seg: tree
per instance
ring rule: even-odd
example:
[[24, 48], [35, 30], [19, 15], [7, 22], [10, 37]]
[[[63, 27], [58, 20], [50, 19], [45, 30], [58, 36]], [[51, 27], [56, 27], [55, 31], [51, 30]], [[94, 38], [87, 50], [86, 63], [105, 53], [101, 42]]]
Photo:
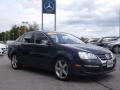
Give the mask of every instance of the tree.
[[[14, 40], [17, 39], [17, 38], [25, 33], [30, 31], [34, 31], [39, 30], [39, 25], [38, 24], [34, 22], [35, 23], [30, 24], [27, 22], [26, 24], [18, 26], [17, 25], [13, 25], [10, 30], [9, 30], [5, 32], [1, 32], [0, 35], [0, 41]], [[29, 26], [28, 27], [28, 25], [29, 25]]]
[[18, 30], [18, 32], [19, 36], [20, 36], [25, 33], [29, 31], [29, 30], [27, 26], [20, 26]]
[[39, 30], [39, 26], [35, 21], [33, 24], [29, 24], [29, 31], [35, 31]]
[[2, 41], [2, 34], [0, 32], [0, 41]]
[[4, 41], [5, 41], [5, 32], [2, 32], [1, 35], [1, 40]]
[[14, 40], [19, 37], [18, 33], [19, 27], [16, 25], [12, 26], [12, 28], [10, 30], [9, 34], [9, 38], [10, 40]]

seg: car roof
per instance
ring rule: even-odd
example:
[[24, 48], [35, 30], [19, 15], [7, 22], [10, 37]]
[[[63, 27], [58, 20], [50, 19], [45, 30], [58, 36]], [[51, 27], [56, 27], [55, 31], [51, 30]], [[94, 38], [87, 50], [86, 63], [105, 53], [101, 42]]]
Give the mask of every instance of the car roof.
[[46, 33], [64, 33], [62, 32], [50, 31], [44, 30], [42, 31], [33, 31], [27, 32], [24, 34], [29, 33], [39, 32]]

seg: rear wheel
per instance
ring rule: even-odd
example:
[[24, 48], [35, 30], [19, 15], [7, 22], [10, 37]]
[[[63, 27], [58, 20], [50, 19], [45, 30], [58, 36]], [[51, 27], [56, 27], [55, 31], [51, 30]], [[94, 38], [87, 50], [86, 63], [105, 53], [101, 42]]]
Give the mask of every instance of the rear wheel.
[[12, 68], [15, 69], [19, 69], [23, 66], [18, 62], [18, 60], [16, 55], [12, 55], [11, 64]]
[[113, 52], [117, 54], [120, 53], [120, 46], [118, 45], [113, 47]]
[[64, 58], [58, 58], [54, 66], [54, 68], [55, 74], [57, 78], [64, 81], [65, 80], [69, 80], [71, 77], [71, 70], [70, 63]]

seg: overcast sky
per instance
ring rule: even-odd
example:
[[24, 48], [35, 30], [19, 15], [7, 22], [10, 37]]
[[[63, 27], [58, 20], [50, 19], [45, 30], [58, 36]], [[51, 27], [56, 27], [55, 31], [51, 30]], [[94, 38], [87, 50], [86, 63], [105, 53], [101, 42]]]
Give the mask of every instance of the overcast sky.
[[[114, 36], [118, 36], [119, 28], [118, 30], [119, 23], [118, 25], [119, 20], [118, 18], [119, 16], [120, 0], [56, 0], [57, 4], [57, 31], [62, 31], [72, 33], [78, 36], [96, 37], [105, 36], [110, 36], [110, 35]], [[43, 0], [0, 0], [0, 32], [8, 30], [12, 27], [11, 26], [16, 24], [20, 25], [22, 21], [27, 21], [31, 23], [33, 22], [37, 22], [40, 26], [41, 29], [41, 1]], [[54, 30], [54, 15], [44, 15], [44, 29], [49, 30]]]

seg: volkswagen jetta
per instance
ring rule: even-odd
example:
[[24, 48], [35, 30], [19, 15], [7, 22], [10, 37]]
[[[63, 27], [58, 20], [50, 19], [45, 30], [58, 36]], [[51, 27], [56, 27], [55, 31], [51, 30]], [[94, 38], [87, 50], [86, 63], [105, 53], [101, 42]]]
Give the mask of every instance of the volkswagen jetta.
[[63, 80], [67, 80], [71, 78], [73, 74], [78, 76], [81, 75], [95, 75], [108, 73], [114, 71], [115, 66], [116, 64], [116, 60], [114, 56], [110, 50], [98, 46], [87, 44], [86, 44], [80, 40], [80, 39], [73, 35], [65, 33], [59, 32], [48, 32], [36, 31], [32, 31], [34, 32], [30, 32], [26, 33], [18, 38], [13, 44], [9, 45], [8, 50], [8, 57], [10, 58], [12, 67], [14, 69], [18, 69], [22, 67], [24, 65], [28, 65], [34, 67], [40, 68], [48, 70], [53, 71], [58, 79]]

